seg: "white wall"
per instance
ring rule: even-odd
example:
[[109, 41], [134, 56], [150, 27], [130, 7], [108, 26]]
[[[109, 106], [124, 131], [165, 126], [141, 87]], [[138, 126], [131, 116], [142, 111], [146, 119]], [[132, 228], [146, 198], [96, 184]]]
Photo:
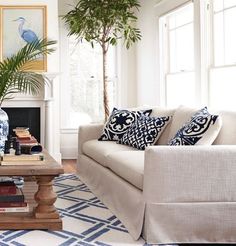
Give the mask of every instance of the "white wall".
[[141, 7], [138, 13], [138, 27], [141, 31], [142, 35], [142, 39], [137, 45], [136, 55], [137, 59], [136, 61], [137, 65], [137, 102], [138, 106], [147, 105], [157, 105], [159, 102], [159, 96], [158, 73], [158, 62], [157, 64], [158, 48], [157, 36], [158, 26], [158, 20], [155, 13], [155, 8], [156, 0], [150, 0], [148, 1], [144, 0], [140, 0]]
[[[12, 0], [10, 1], [6, 0], [0, 0], [0, 5], [31, 5], [29, 6], [36, 5], [47, 5], [47, 34], [48, 38], [54, 40], [58, 40], [58, 0], [37, 0], [39, 1], [31, 0]], [[53, 104], [53, 110], [52, 114], [53, 124], [53, 136], [57, 136], [59, 137], [53, 140], [53, 147], [52, 151], [53, 157], [60, 161], [61, 157], [60, 150], [60, 126], [59, 115], [60, 109], [59, 104], [60, 96], [59, 89], [60, 91], [59, 82], [59, 76], [54, 81], [54, 88], [53, 92], [54, 99], [51, 103]], [[48, 65], [48, 73], [55, 73], [59, 72], [59, 55], [58, 44], [57, 49], [53, 54], [49, 56], [47, 61]]]
[[135, 44], [127, 50], [124, 46], [125, 45], [120, 44], [117, 48], [117, 66], [118, 64], [117, 71], [117, 86], [118, 94], [117, 107], [122, 108], [135, 107], [137, 104], [137, 84], [136, 63], [136, 44]]
[[[77, 158], [78, 148], [78, 129], [62, 129], [61, 127], [60, 132], [60, 141], [61, 145], [60, 147], [63, 159], [75, 159]], [[68, 89], [69, 85], [68, 77], [65, 73], [64, 71], [69, 69], [63, 69], [69, 64], [65, 64], [68, 59], [64, 57], [61, 55], [60, 60], [60, 68], [61, 74], [60, 78], [61, 96], [62, 98], [64, 95], [64, 91]], [[58, 0], [58, 13], [60, 17], [61, 17], [67, 13], [75, 4], [76, 0]], [[65, 55], [63, 51], [63, 49], [67, 50], [67, 42], [62, 41], [60, 45], [61, 45], [61, 54], [63, 54], [63, 56]], [[61, 21], [60, 20], [59, 31], [60, 32], [68, 32], [61, 25], [65, 22]], [[61, 105], [61, 110], [66, 110], [66, 105]], [[64, 114], [60, 116], [63, 117]], [[61, 121], [63, 120], [61, 117]]]

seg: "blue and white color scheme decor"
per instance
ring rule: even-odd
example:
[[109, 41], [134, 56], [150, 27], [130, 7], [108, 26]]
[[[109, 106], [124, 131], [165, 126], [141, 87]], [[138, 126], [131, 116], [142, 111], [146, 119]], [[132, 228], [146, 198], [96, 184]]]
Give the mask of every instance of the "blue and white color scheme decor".
[[7, 140], [8, 133], [9, 131], [9, 127], [8, 116], [6, 112], [0, 108], [0, 152], [4, 152], [5, 140]]
[[36, 41], [40, 41], [39, 40], [36, 34], [33, 30], [28, 29], [24, 29], [23, 27], [26, 21], [26, 20], [24, 17], [20, 17], [15, 20], [15, 21], [19, 21], [18, 31], [21, 38], [27, 43], [31, 43]]
[[213, 115], [209, 113], [207, 107], [204, 107], [204, 108], [198, 111], [192, 116], [190, 121], [184, 124], [183, 127], [178, 130], [175, 136], [175, 137], [170, 140], [169, 145], [195, 145], [199, 144], [204, 145], [211, 145], [217, 136], [220, 130], [222, 124], [219, 115]]
[[138, 149], [143, 150], [148, 146], [150, 146], [154, 144], [160, 136], [162, 132], [169, 122], [171, 118], [172, 117], [166, 116], [168, 117], [152, 117], [143, 115], [134, 122], [128, 130], [118, 142], [120, 144], [124, 144]]
[[140, 246], [146, 245], [143, 239], [136, 241], [130, 236], [126, 229], [116, 217], [108, 210], [106, 206], [98, 200], [85, 185], [79, 180], [78, 176], [71, 174], [59, 176], [54, 183], [54, 190], [58, 193], [58, 198], [56, 202], [56, 206], [59, 211], [63, 221], [63, 230], [59, 231], [35, 230], [19, 230], [15, 231], [11, 230], [4, 231], [0, 231], [0, 246], [109, 246], [113, 245], [118, 246]]
[[148, 116], [151, 114], [152, 110], [135, 111], [123, 110], [119, 110], [116, 108], [114, 108], [107, 122], [104, 127], [101, 137], [97, 140], [102, 141], [116, 141], [122, 138], [122, 137], [130, 127], [134, 121], [136, 121], [141, 115], [145, 115]]

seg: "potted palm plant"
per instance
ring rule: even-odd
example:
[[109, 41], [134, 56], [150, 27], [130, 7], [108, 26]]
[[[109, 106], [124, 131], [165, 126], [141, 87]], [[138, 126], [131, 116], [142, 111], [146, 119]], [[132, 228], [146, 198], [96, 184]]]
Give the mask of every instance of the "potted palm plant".
[[42, 77], [41, 73], [30, 71], [30, 62], [34, 61], [40, 57], [52, 53], [55, 49], [51, 47], [57, 42], [55, 41], [48, 41], [45, 39], [41, 40], [37, 40], [31, 43], [28, 43], [15, 54], [10, 57], [5, 59], [0, 63], [0, 152], [2, 152], [4, 148], [4, 144], [8, 134], [8, 117], [5, 111], [1, 109], [1, 106], [4, 100], [8, 100], [14, 98], [17, 93], [26, 93], [36, 95], [40, 92], [46, 80]]

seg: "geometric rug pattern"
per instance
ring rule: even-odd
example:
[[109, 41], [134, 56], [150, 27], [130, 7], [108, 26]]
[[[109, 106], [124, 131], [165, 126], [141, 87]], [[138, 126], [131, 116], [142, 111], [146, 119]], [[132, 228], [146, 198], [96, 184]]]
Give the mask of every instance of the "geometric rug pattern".
[[41, 230], [12, 230], [0, 231], [0, 246], [79, 246], [113, 246], [146, 245], [143, 239], [137, 241], [133, 240], [123, 225], [104, 205], [98, 198], [94, 196], [87, 186], [80, 181], [78, 176], [74, 174], [64, 174], [54, 180], [54, 189], [59, 197], [56, 202], [56, 206], [63, 220], [63, 230], [59, 231]]

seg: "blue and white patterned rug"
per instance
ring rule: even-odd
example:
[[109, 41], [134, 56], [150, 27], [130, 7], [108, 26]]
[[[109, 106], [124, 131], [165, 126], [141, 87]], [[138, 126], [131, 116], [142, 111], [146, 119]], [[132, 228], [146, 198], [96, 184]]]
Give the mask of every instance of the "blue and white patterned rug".
[[15, 231], [11, 230], [4, 231], [0, 231], [0, 246], [69, 246], [108, 246], [113, 245], [118, 246], [141, 245], [145, 245], [144, 240], [134, 241], [120, 221], [93, 195], [86, 185], [82, 183], [76, 175], [70, 174], [59, 176], [55, 181], [54, 188], [58, 195], [58, 198], [56, 202], [56, 206], [60, 213], [63, 220], [63, 231], [31, 230], [19, 230]]

